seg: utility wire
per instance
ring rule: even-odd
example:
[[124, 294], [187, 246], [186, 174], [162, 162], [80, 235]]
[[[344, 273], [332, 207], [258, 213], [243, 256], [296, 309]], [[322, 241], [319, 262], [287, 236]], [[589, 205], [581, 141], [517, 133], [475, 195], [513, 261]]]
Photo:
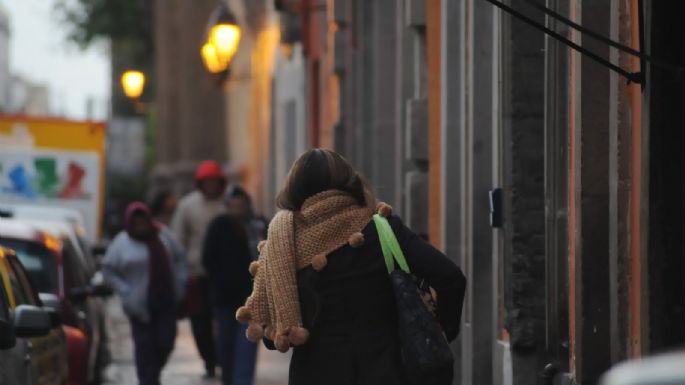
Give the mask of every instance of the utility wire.
[[612, 63], [608, 60], [579, 45], [562, 35], [548, 28], [544, 25], [536, 21], [511, 7], [504, 4], [496, 0], [484, 0], [521, 20], [527, 24], [560, 41], [579, 52], [583, 54], [613, 71], [618, 73], [623, 76], [631, 82], [642, 84], [644, 80], [642, 72], [630, 72]]
[[582, 33], [624, 52], [631, 54], [631, 55], [650, 60], [649, 56], [639, 51], [627, 46], [621, 44], [601, 34], [580, 25], [558, 13], [550, 9], [534, 0], [522, 0], [534, 8]]
[[[656, 66], [673, 71], [678, 72], [682, 71], [683, 68], [654, 58], [646, 53], [637, 50], [625, 45], [619, 43], [601, 34], [591, 30], [573, 21], [541, 4], [534, 0], [522, 0], [534, 8], [542, 12], [560, 22], [567, 25], [583, 34], [593, 38], [619, 50], [649, 62]], [[644, 46], [644, 42], [640, 42], [641, 50]]]

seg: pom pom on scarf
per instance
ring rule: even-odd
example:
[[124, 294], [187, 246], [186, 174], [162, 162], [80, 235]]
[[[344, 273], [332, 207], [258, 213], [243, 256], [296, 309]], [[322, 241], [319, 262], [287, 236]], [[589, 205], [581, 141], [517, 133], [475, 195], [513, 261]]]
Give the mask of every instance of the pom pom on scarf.
[[276, 347], [279, 352], [284, 353], [288, 352], [290, 348], [290, 342], [287, 336], [283, 335], [279, 335], [274, 342]]
[[311, 263], [314, 270], [319, 271], [323, 270], [326, 267], [327, 263], [327, 258], [325, 254], [319, 254], [313, 258]]
[[349, 245], [354, 248], [358, 248], [364, 245], [365, 240], [364, 235], [360, 232], [358, 232], [351, 235], [348, 241]]
[[255, 261], [252, 261], [249, 266], [249, 270], [250, 274], [254, 277], [257, 275], [259, 268], [259, 262]]
[[393, 210], [391, 206], [383, 202], [382, 202], [377, 205], [377, 211], [380, 216], [387, 218], [391, 216]]
[[243, 324], [248, 323], [251, 319], [252, 317], [251, 310], [244, 306], [238, 309], [236, 313], [236, 320]]
[[264, 337], [264, 330], [261, 326], [256, 323], [250, 323], [249, 327], [248, 327], [246, 332], [246, 336], [248, 340], [254, 343], [256, 343]]
[[309, 331], [302, 327], [295, 327], [291, 329], [289, 335], [289, 339], [292, 344], [296, 346], [299, 346], [304, 344], [308, 341], [309, 337]]
[[261, 254], [263, 249], [267, 242], [266, 240], [263, 240], [258, 243], [257, 248], [258, 252]]

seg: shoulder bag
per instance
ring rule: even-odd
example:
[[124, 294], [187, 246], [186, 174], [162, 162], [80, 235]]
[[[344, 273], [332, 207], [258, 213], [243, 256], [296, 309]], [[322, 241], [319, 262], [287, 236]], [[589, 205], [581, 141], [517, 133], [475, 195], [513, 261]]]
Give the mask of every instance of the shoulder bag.
[[403, 363], [409, 380], [414, 384], [429, 385], [451, 385], [453, 376], [453, 356], [451, 350], [439, 324], [434, 315], [427, 307], [424, 298], [425, 290], [418, 284], [418, 280], [411, 272], [398, 241], [387, 219], [377, 214], [373, 218], [375, 223], [387, 269], [393, 286], [397, 308], [399, 337]]

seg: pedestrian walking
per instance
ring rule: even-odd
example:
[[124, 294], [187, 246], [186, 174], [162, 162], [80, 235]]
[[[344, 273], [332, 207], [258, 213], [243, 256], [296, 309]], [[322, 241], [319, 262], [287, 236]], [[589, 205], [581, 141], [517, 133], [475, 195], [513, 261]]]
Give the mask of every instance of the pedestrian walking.
[[[260, 261], [250, 269], [256, 273], [253, 292], [235, 316], [240, 321], [249, 323], [247, 337], [254, 341], [264, 338], [282, 353], [295, 346], [290, 366], [289, 383], [293, 385], [319, 384], [336, 385], [372, 384], [377, 385], [408, 384], [408, 379], [403, 367], [398, 323], [399, 315], [393, 284], [390, 280], [373, 214], [378, 210], [390, 223], [413, 274], [428, 283], [437, 294], [437, 316], [448, 341], [455, 339], [458, 333], [465, 287], [465, 279], [460, 269], [443, 254], [403, 225], [399, 217], [391, 215], [390, 206], [383, 204], [378, 206], [372, 192], [363, 179], [342, 156], [332, 151], [316, 149], [307, 152], [295, 162], [277, 199], [280, 210], [269, 225], [267, 242], [260, 244]], [[450, 373], [441, 383], [452, 382]]]
[[258, 246], [260, 242], [267, 238], [267, 228], [268, 224], [266, 219], [256, 213], [250, 196], [241, 186], [232, 186], [226, 198], [227, 211], [229, 215], [236, 219], [244, 225], [248, 234], [249, 249], [252, 260], [256, 261], [259, 257]]
[[257, 350], [257, 344], [244, 338], [246, 327], [235, 320], [235, 312], [242, 305], [252, 289], [252, 279], [248, 271], [249, 264], [256, 259], [256, 253], [251, 252], [251, 244], [256, 252], [256, 244], [265, 238], [266, 222], [255, 215], [249, 195], [240, 187], [233, 187], [226, 198], [227, 213], [216, 217], [209, 225], [203, 251], [203, 263], [208, 274], [214, 315], [218, 327], [217, 344], [220, 366], [222, 370], [222, 381], [224, 385], [251, 385], [253, 380]]
[[173, 217], [177, 204], [177, 197], [171, 192], [163, 189], [155, 194], [150, 203], [150, 208], [153, 218], [160, 223], [169, 226]]
[[227, 178], [218, 163], [214, 161], [208, 160], [202, 162], [197, 169], [195, 175], [196, 189], [182, 198], [179, 202], [173, 217], [171, 226], [174, 233], [187, 252], [189, 275], [184, 312], [188, 314], [191, 321], [191, 326], [196, 345], [205, 365], [205, 378], [211, 378], [215, 376], [216, 359], [212, 312], [209, 296], [209, 284], [206, 273], [202, 263], [202, 248], [208, 226], [211, 220], [226, 211], [223, 199], [227, 182]]
[[121, 298], [124, 311], [130, 320], [135, 352], [135, 362], [140, 385], [159, 385], [160, 373], [173, 349], [176, 335], [177, 307], [184, 294], [187, 274], [184, 252], [169, 230], [154, 221], [146, 205], [138, 202], [128, 205], [125, 217], [125, 229], [115, 237], [102, 262], [102, 270], [105, 281], [118, 293]]

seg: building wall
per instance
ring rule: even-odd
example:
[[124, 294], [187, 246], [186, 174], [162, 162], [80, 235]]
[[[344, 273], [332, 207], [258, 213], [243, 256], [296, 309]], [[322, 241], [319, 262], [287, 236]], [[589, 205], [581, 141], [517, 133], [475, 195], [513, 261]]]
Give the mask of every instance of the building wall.
[[[647, 225], [649, 233], [647, 248], [647, 257], [641, 261], [648, 272], [647, 279], [642, 282], [642, 288], [648, 288], [649, 296], [643, 299], [643, 313], [648, 315], [642, 322], [641, 340], [637, 341], [642, 351], [638, 350], [637, 354], [646, 351], [660, 352], [682, 346], [685, 337], [683, 329], [672, 325], [682, 325], [685, 314], [685, 295], [683, 275], [685, 244], [683, 234], [683, 218], [684, 204], [680, 198], [685, 190], [682, 174], [684, 159], [682, 148], [685, 140], [683, 128], [685, 124], [685, 85], [682, 77], [676, 76], [674, 71], [652, 64], [648, 71], [648, 82], [645, 91], [649, 98], [645, 103], [643, 126], [648, 136], [642, 155], [649, 158], [647, 202], [649, 214]], [[647, 48], [653, 56], [662, 58], [673, 65], [682, 67], [685, 63], [685, 47], [682, 30], [682, 18], [685, 14], [685, 8], [682, 3], [675, 4], [653, 3], [646, 23], [652, 27], [646, 37]]]
[[49, 102], [49, 91], [47, 86], [43, 84], [34, 83], [18, 75], [11, 75], [9, 83], [7, 88], [9, 89], [8, 104], [5, 111], [12, 114], [17, 114], [33, 116], [49, 116], [51, 113]]
[[[466, 253], [466, 229], [463, 219], [468, 208], [466, 204], [462, 181], [465, 175], [465, 167], [462, 135], [466, 120], [466, 95], [464, 91], [466, 70], [466, 42], [465, 2], [450, 2], [444, 1], [442, 5], [441, 15], [442, 19], [442, 58], [443, 62], [441, 66], [443, 82], [441, 100], [441, 137], [442, 149], [441, 172], [443, 179], [443, 186], [441, 199], [444, 210], [443, 221], [443, 245], [445, 253], [466, 272], [470, 263]], [[452, 345], [455, 356], [455, 383], [470, 383], [472, 368], [469, 364], [470, 350], [464, 346], [467, 340], [466, 336], [468, 324], [466, 311], [463, 315], [461, 337]]]
[[[339, 150], [370, 180], [380, 199], [389, 201], [410, 227], [436, 245], [463, 269], [469, 280], [460, 338], [452, 344], [455, 355], [455, 384], [595, 383], [605, 370], [622, 359], [647, 354], [668, 345], [666, 334], [650, 327], [655, 322], [662, 330], [679, 319], [684, 295], [667, 296], [657, 283], [664, 279], [671, 291], [679, 292], [683, 262], [676, 259], [682, 247], [680, 205], [663, 205], [679, 193], [682, 182], [667, 190], [665, 177], [652, 178], [662, 167], [675, 174], [682, 156], [674, 153], [682, 137], [665, 129], [665, 121], [681, 122], [682, 90], [668, 83], [666, 73], [652, 72], [653, 85], [645, 90], [558, 41], [479, 0], [328, 1], [323, 3], [304, 0], [297, 10], [302, 26], [301, 49], [287, 61], [273, 43], [244, 45], [252, 76], [237, 98], [229, 91], [229, 120], [241, 124], [229, 126], [229, 147], [249, 146], [234, 152], [248, 171], [248, 184], [257, 194], [265, 211], [273, 212], [272, 198], [294, 156], [307, 147], [321, 146]], [[639, 47], [637, 0], [619, 1], [550, 0], [546, 4], [557, 12], [623, 44]], [[610, 49], [607, 45], [587, 39], [531, 9], [511, 1], [517, 9], [607, 59], [637, 73], [640, 61]], [[658, 9], [645, 24], [654, 44], [674, 21]], [[499, 208], [504, 222], [497, 228], [490, 221], [492, 208]], [[490, 201], [490, 193], [498, 188], [502, 201]], [[253, 76], [257, 68], [271, 68], [259, 76]], [[652, 151], [663, 151], [663, 157], [651, 158]], [[683, 60], [677, 50], [670, 60]]]
[[10, 100], [10, 92], [11, 76], [9, 66], [9, 47], [11, 34], [10, 27], [10, 19], [5, 9], [0, 5], [0, 111], [7, 111]]
[[282, 53], [279, 46], [280, 38], [280, 28], [279, 17], [270, 1], [229, 0], [227, 4], [237, 18], [242, 30], [241, 42], [231, 67], [231, 75], [222, 83], [225, 100], [225, 116], [226, 120], [224, 145], [227, 150], [227, 155], [232, 182], [241, 183], [252, 195], [257, 211], [270, 215], [274, 212], [274, 194], [277, 183], [274, 179], [276, 175], [274, 168], [275, 162], [283, 153], [284, 149], [274, 143], [287, 127], [282, 125], [276, 126], [280, 119], [280, 95], [277, 95], [276, 86], [280, 82], [293, 80], [292, 86], [296, 84], [296, 80], [284, 78], [290, 69], [286, 66], [279, 68]]
[[[271, 167], [269, 196], [274, 197], [284, 183], [290, 168], [299, 155], [307, 149], [306, 113], [305, 98], [306, 86], [305, 61], [303, 57], [301, 44], [297, 43], [292, 50], [292, 56], [288, 59], [280, 49], [277, 55], [277, 61], [273, 81], [273, 110], [272, 131]], [[267, 209], [268, 213], [274, 211], [273, 202]]]
[[108, 172], [123, 176], [138, 177], [143, 176], [146, 165], [146, 133], [145, 120], [138, 118], [111, 118], [107, 124], [107, 158], [106, 163]]
[[[245, 184], [248, 173], [248, 166], [250, 154], [250, 148], [251, 132], [248, 128], [252, 74], [252, 61], [251, 57], [255, 42], [254, 43], [255, 33], [243, 28], [240, 44], [231, 64], [231, 78], [223, 84], [225, 100], [226, 138], [227, 159], [230, 171], [241, 183]], [[240, 0], [232, 0], [227, 2], [230, 9], [241, 22], [241, 26], [245, 26], [246, 14], [245, 2]]]
[[[309, 145], [336, 149], [349, 158], [362, 172], [374, 188], [378, 198], [395, 206], [398, 213], [409, 216], [427, 206], [404, 206], [403, 202], [409, 191], [418, 191], [416, 181], [425, 181], [425, 175], [405, 176], [405, 139], [403, 122], [408, 101], [401, 97], [408, 87], [421, 80], [426, 71], [418, 74], [403, 72], [401, 56], [406, 51], [413, 60], [426, 61], [425, 53], [414, 47], [412, 40], [402, 40], [405, 35], [414, 38], [414, 34], [404, 33], [413, 29], [404, 22], [405, 9], [399, 1], [379, 1], [373, 2], [336, 0], [327, 5], [302, 10], [304, 51], [307, 58], [307, 107]], [[425, 129], [426, 114], [424, 105], [422, 114], [415, 118], [421, 124], [413, 129]], [[410, 222], [426, 222], [425, 209], [421, 218], [409, 218]], [[424, 223], [420, 232], [424, 235], [427, 231]], [[417, 161], [426, 163], [417, 157]]]
[[[606, 369], [620, 360], [646, 352], [645, 297], [644, 226], [644, 130], [640, 116], [647, 96], [606, 68], [509, 16], [490, 15], [492, 7], [466, 1], [443, 3], [444, 20], [452, 21], [443, 26], [443, 71], [442, 147], [452, 150], [442, 155], [445, 250], [462, 254], [457, 259], [471, 281], [464, 314], [464, 327], [459, 345], [461, 383], [536, 383], [543, 374], [550, 377], [556, 372], [568, 372], [567, 380], [593, 384]], [[585, 3], [561, 1], [548, 2], [553, 9], [623, 44], [635, 46], [638, 27], [635, 4], [612, 1]], [[479, 204], [483, 189], [504, 186], [505, 228], [493, 231], [479, 221], [489, 209]], [[608, 49], [607, 45], [585, 40], [547, 19], [548, 25], [609, 59], [637, 72], [636, 62]], [[542, 23], [540, 14], [521, 8]], [[490, 358], [480, 358], [486, 348]], [[488, 94], [492, 84], [501, 86]], [[662, 266], [678, 267], [677, 263], [666, 263]], [[488, 58], [495, 64], [489, 69]], [[492, 258], [484, 262], [484, 254]]]
[[227, 158], [225, 143], [225, 104], [221, 83], [208, 74], [203, 65], [199, 52], [205, 37], [207, 21], [216, 4], [214, 0], [203, 0], [191, 2], [173, 0], [155, 3], [155, 59], [157, 80], [156, 89], [156, 113], [157, 117], [156, 136], [157, 161], [153, 173], [154, 185], [168, 185], [181, 194], [193, 188], [192, 176], [194, 169], [201, 160], [212, 159], [224, 164]]

